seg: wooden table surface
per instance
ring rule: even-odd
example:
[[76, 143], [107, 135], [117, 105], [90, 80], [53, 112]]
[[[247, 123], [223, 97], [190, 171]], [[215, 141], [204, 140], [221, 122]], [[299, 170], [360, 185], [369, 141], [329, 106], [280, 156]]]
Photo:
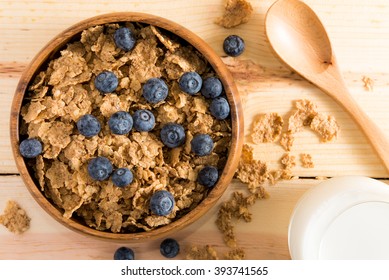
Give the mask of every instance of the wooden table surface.
[[[31, 218], [31, 228], [22, 235], [14, 235], [0, 225], [0, 259], [111, 259], [116, 248], [127, 244], [109, 242], [92, 239], [71, 231], [59, 224], [43, 211], [28, 192], [18, 174], [11, 151], [9, 136], [9, 114], [14, 91], [22, 72], [33, 57], [52, 37], [71, 25], [83, 19], [107, 12], [124, 11], [139, 11], [166, 17], [192, 30], [212, 46], [217, 53], [223, 56], [222, 43], [225, 37], [231, 34], [238, 34], [246, 41], [246, 51], [237, 59], [223, 58], [231, 70], [245, 103], [244, 108], [246, 142], [250, 143], [249, 135], [252, 121], [257, 114], [275, 112], [287, 117], [295, 100], [305, 98], [317, 104], [319, 111], [333, 115], [339, 123], [341, 130], [337, 140], [332, 143], [320, 143], [319, 138], [309, 130], [297, 134], [292, 152], [298, 159], [299, 153], [306, 152], [312, 155], [316, 167], [309, 169], [303, 168], [298, 161], [292, 173], [300, 178], [296, 180], [282, 181], [267, 189], [271, 198], [256, 202], [252, 209], [253, 218], [251, 223], [238, 222], [236, 226], [238, 244], [246, 250], [246, 259], [289, 259], [287, 236], [289, 217], [297, 201], [306, 190], [320, 182], [316, 176], [363, 175], [383, 180], [389, 175], [362, 133], [342, 108], [316, 88], [283, 66], [272, 53], [264, 33], [264, 18], [267, 10], [274, 0], [251, 0], [255, 12], [248, 23], [232, 29], [225, 29], [212, 22], [222, 14], [223, 0], [175, 0], [121, 1], [117, 0], [75, 1], [42, 0], [10, 1], [0, 0], [0, 211], [4, 208], [7, 200], [14, 199], [27, 211]], [[326, 27], [347, 85], [356, 101], [383, 131], [389, 135], [389, 2], [385, 0], [305, 0], [318, 14]], [[217, 206], [197, 222], [172, 236], [184, 247], [191, 244], [204, 245], [209, 244], [222, 251], [227, 249], [215, 225]], [[255, 157], [266, 162], [272, 167], [276, 167], [284, 151], [279, 145], [271, 144], [254, 145]], [[159, 250], [159, 239], [151, 242], [132, 244], [137, 259], [162, 259]], [[220, 202], [228, 198], [232, 191], [247, 188], [234, 180]], [[364, 86], [363, 77], [368, 77], [374, 81], [373, 91], [368, 91]], [[185, 258], [184, 253], [176, 258]]]

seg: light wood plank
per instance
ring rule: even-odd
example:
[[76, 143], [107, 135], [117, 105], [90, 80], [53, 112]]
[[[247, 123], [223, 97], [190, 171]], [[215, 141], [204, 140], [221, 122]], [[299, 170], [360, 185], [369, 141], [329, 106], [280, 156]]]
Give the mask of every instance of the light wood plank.
[[[54, 36], [64, 29], [85, 18], [104, 13], [125, 10], [151, 13], [168, 18], [181, 24], [197, 33], [209, 43], [218, 53], [223, 54], [221, 44], [227, 34], [236, 33], [246, 39], [247, 47], [244, 57], [269, 67], [278, 67], [265, 39], [264, 28], [264, 16], [268, 7], [275, 1], [271, 0], [251, 0], [254, 8], [253, 18], [246, 24], [230, 30], [223, 29], [213, 23], [214, 19], [221, 15], [223, 1], [217, 0], [210, 1], [202, 0], [182, 1], [178, 0], [168, 1], [111, 1], [101, 0], [92, 2], [86, 1], [35, 1], [1, 1], [2, 13], [0, 17], [0, 23], [2, 27], [2, 47], [0, 51], [0, 61], [29, 61], [40, 48]], [[306, 1], [318, 14], [327, 28], [340, 64], [344, 71], [355, 70], [375, 71], [380, 72], [389, 70], [387, 47], [389, 43], [388, 35], [389, 21], [387, 15], [389, 8], [389, 3], [384, 0], [365, 1], [337, 0], [328, 0], [324, 2], [317, 0]]]
[[[221, 43], [228, 34], [239, 34], [246, 42], [246, 52], [235, 60], [225, 59], [234, 76], [240, 92], [245, 98], [245, 128], [246, 142], [250, 142], [249, 132], [252, 120], [258, 113], [277, 112], [286, 118], [294, 100], [307, 98], [316, 103], [321, 111], [335, 116], [342, 128], [339, 137], [335, 143], [320, 143], [316, 135], [307, 130], [298, 134], [292, 153], [298, 157], [300, 153], [307, 152], [312, 154], [316, 167], [312, 169], [302, 168], [299, 163], [293, 170], [295, 175], [307, 177], [355, 174], [381, 178], [389, 177], [363, 135], [342, 108], [314, 87], [286, 69], [274, 56], [265, 38], [264, 29], [264, 16], [267, 9], [275, 0], [250, 0], [254, 8], [253, 18], [246, 24], [230, 30], [223, 29], [212, 22], [221, 14], [223, 0], [171, 0], [125, 1], [118, 0], [74, 1], [43, 0], [21, 1], [0, 0], [0, 151], [0, 174], [17, 173], [10, 148], [9, 135], [9, 112], [13, 94], [22, 71], [38, 51], [54, 36], [71, 25], [83, 19], [102, 13], [127, 10], [150, 13], [166, 17], [181, 24], [195, 32], [214, 48], [219, 55], [224, 56]], [[387, 109], [389, 102], [389, 2], [385, 0], [305, 0], [319, 15], [327, 29], [347, 84], [356, 100], [376, 123], [389, 135], [389, 113]], [[4, 207], [7, 199], [16, 199], [32, 217], [32, 229], [20, 236], [15, 236], [0, 226], [0, 259], [111, 259], [115, 249], [124, 244], [99, 241], [74, 233], [56, 222], [42, 210], [29, 194], [18, 176], [4, 176], [0, 177], [0, 210]], [[301, 179], [279, 183], [276, 187], [268, 188], [272, 198], [257, 203], [253, 208], [253, 222], [248, 224], [237, 224], [238, 243], [245, 248], [248, 259], [288, 259], [287, 228], [290, 214], [297, 200], [310, 187], [320, 182], [316, 180]], [[184, 246], [191, 244], [211, 244], [222, 250], [226, 249], [214, 224], [216, 207], [200, 220], [173, 236]], [[254, 145], [256, 157], [269, 163], [271, 168], [277, 168], [279, 159], [284, 152], [277, 144]], [[158, 252], [158, 241], [133, 244], [138, 259], [163, 259]], [[374, 90], [370, 93], [364, 89], [362, 79], [366, 75], [374, 80]], [[231, 192], [245, 187], [235, 181], [220, 201], [227, 199]]]
[[[286, 119], [293, 108], [293, 101], [304, 98], [315, 102], [321, 112], [333, 115], [339, 123], [341, 131], [337, 140], [332, 143], [320, 143], [319, 139], [312, 132], [307, 130], [296, 135], [296, 140], [292, 151], [297, 157], [304, 152], [312, 154], [316, 167], [312, 169], [302, 168], [298, 165], [295, 169], [295, 175], [306, 177], [359, 174], [374, 177], [385, 178], [389, 176], [364, 136], [356, 125], [342, 109], [323, 93], [296, 75], [284, 77], [272, 72], [266, 72], [258, 65], [256, 69], [251, 62], [238, 60], [234, 61], [225, 60], [233, 73], [239, 90], [245, 101], [245, 107], [244, 111], [246, 142], [250, 143], [250, 132], [253, 119], [260, 113], [277, 112]], [[373, 92], [367, 92], [364, 88], [359, 74], [347, 73], [346, 78], [357, 101], [377, 124], [389, 135], [389, 112], [386, 107], [389, 102], [389, 94], [385, 94], [385, 81], [389, 80], [389, 74], [380, 74]], [[0, 107], [0, 114], [5, 117], [0, 120], [0, 173], [17, 173], [10, 147], [9, 134], [9, 114], [13, 95], [8, 93], [13, 91], [16, 86], [17, 78], [5, 79], [5, 86], [0, 92], [4, 105]], [[279, 145], [265, 144], [255, 145], [256, 156], [276, 167], [279, 159], [285, 151]], [[246, 67], [251, 67], [252, 78], [243, 76]], [[284, 69], [278, 73], [283, 74], [286, 70]], [[346, 168], [338, 168], [339, 165]], [[261, 79], [256, 78], [262, 75]]]
[[[0, 176], [0, 211], [2, 212], [8, 199], [12, 199], [18, 202], [26, 211], [31, 218], [31, 228], [22, 235], [15, 235], [7, 231], [4, 227], [0, 225], [0, 259], [111, 259], [116, 248], [127, 243], [117, 243], [98, 240], [75, 233], [58, 223], [52, 218], [35, 202], [25, 186], [19, 176]], [[236, 226], [236, 232], [239, 246], [243, 247], [247, 255], [247, 259], [286, 259], [290, 258], [287, 245], [287, 233], [289, 218], [295, 204], [302, 194], [310, 187], [317, 184], [320, 180], [291, 180], [268, 188], [271, 197], [266, 200], [258, 201], [252, 208], [253, 218], [251, 223], [238, 222]], [[179, 241], [183, 248], [193, 245], [212, 245], [221, 252], [228, 250], [222, 240], [222, 236], [214, 224], [218, 207], [222, 202], [228, 199], [233, 191], [244, 191], [248, 188], [234, 179], [230, 187], [222, 197], [216, 206], [210, 210], [208, 214], [188, 227], [171, 236]], [[163, 259], [159, 252], [159, 245], [161, 239], [144, 243], [137, 243], [129, 246], [134, 248], [138, 259]], [[184, 258], [186, 254], [182, 253], [176, 258]]]

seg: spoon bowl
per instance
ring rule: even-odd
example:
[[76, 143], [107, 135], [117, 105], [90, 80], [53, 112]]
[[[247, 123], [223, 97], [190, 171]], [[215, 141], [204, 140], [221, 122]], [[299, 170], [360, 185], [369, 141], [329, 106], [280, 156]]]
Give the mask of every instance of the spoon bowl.
[[298, 0], [278, 0], [269, 9], [266, 15], [265, 24], [266, 35], [271, 46], [278, 57], [287, 65], [306, 79], [317, 86], [345, 109], [359, 126], [366, 136], [382, 161], [387, 171], [389, 171], [389, 142], [383, 133], [366, 114], [353, 99], [346, 86], [338, 66], [331, 44], [330, 40], [324, 27], [317, 15], [309, 6]]

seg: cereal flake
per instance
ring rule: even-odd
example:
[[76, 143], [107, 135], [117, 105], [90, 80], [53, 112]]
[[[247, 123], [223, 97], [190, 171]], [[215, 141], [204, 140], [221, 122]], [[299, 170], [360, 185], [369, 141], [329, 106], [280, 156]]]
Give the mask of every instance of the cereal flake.
[[10, 232], [17, 234], [21, 234], [28, 230], [30, 226], [30, 222], [31, 220], [24, 209], [21, 208], [18, 203], [12, 200], [7, 201], [7, 202], [6, 206], [2, 215], [0, 215], [0, 224], [4, 225]]
[[217, 19], [215, 23], [225, 28], [231, 28], [248, 22], [251, 17], [253, 10], [252, 6], [249, 1], [245, 0], [226, 0], [224, 8], [224, 12], [223, 16]]

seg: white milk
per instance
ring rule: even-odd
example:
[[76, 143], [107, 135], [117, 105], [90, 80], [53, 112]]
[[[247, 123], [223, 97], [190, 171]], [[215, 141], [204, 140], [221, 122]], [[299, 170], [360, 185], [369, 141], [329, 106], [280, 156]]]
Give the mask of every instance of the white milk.
[[293, 259], [389, 259], [389, 186], [379, 181], [365, 177], [355, 176], [345, 176], [330, 179], [314, 187], [305, 193], [296, 206], [291, 218], [289, 228], [289, 249]]
[[365, 202], [352, 207], [336, 217], [329, 227], [323, 234], [321, 241], [319, 255], [319, 259], [388, 259], [389, 253], [389, 204], [382, 202]]

